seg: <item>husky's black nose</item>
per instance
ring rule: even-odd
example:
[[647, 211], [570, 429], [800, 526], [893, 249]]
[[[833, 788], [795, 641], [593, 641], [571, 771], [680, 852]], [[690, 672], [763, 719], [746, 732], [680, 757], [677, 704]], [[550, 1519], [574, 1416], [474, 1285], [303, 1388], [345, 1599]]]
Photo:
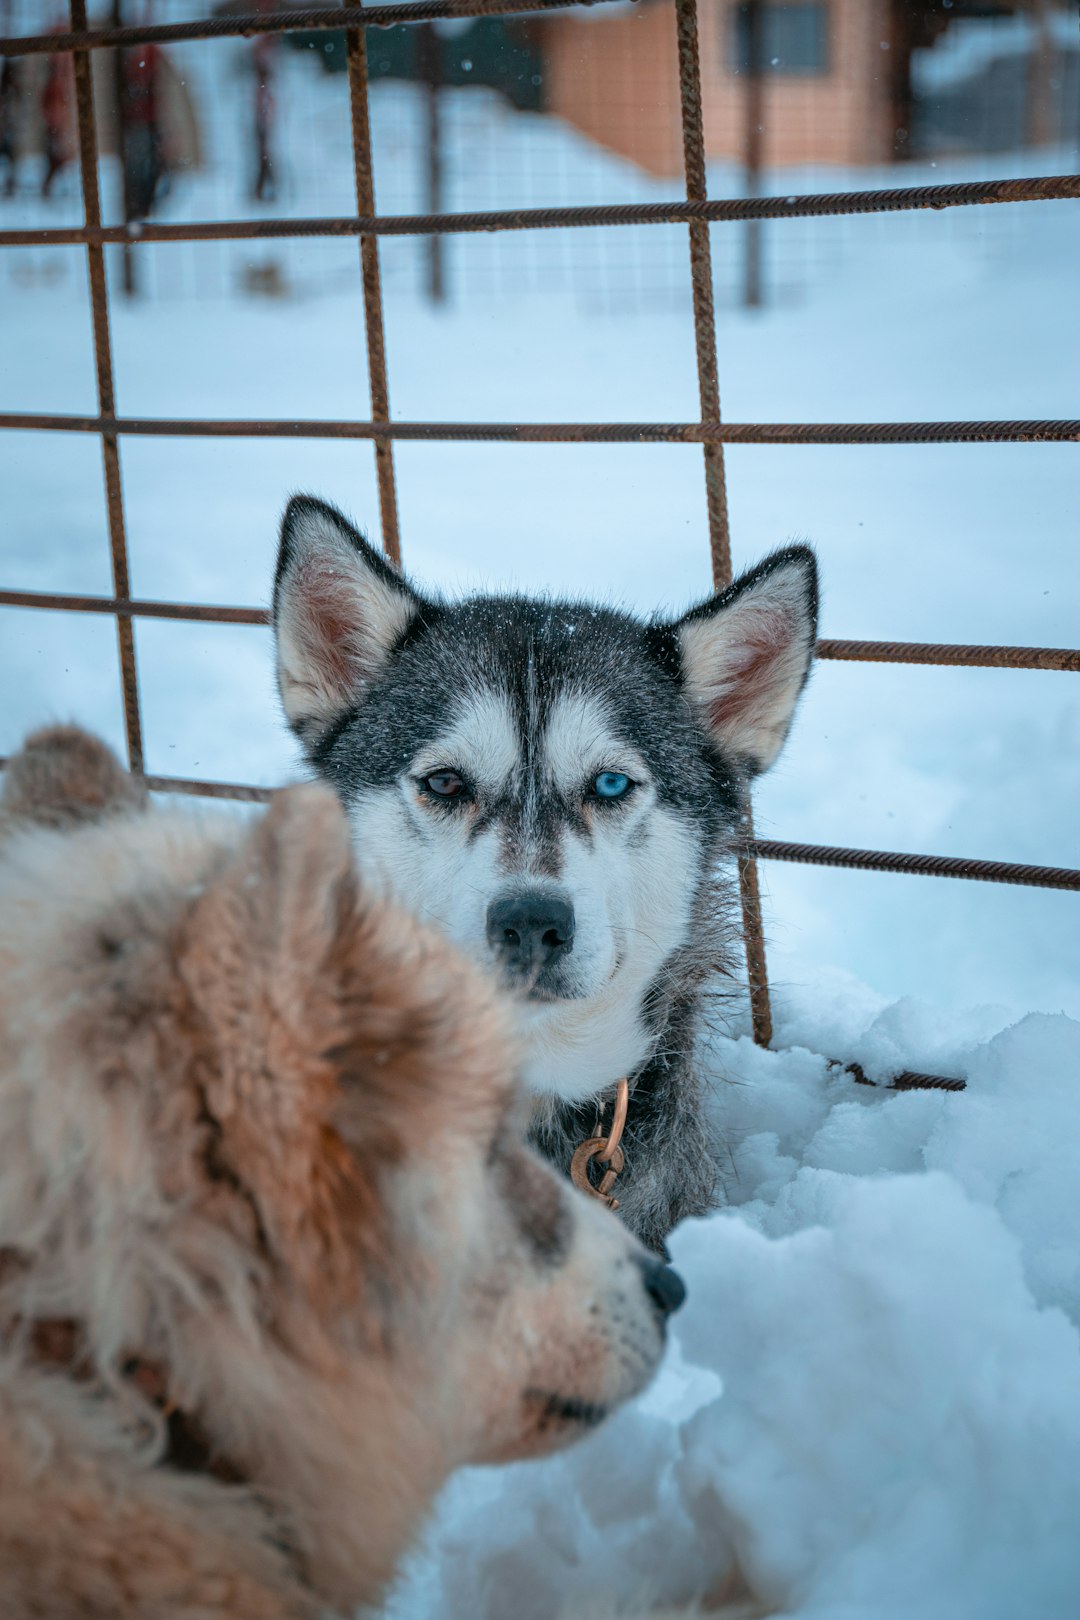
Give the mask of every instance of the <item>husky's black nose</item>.
[[677, 1271], [652, 1256], [642, 1256], [639, 1261], [648, 1295], [661, 1314], [665, 1317], [677, 1311], [685, 1301], [686, 1295], [685, 1285]]
[[572, 903], [540, 890], [526, 891], [492, 903], [487, 912], [487, 938], [492, 949], [514, 977], [534, 978], [570, 951], [576, 926]]

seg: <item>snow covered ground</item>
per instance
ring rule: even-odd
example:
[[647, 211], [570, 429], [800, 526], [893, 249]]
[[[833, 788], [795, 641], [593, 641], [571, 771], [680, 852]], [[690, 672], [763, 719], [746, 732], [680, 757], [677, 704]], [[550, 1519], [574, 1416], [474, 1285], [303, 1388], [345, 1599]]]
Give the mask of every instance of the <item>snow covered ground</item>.
[[[875, 1012], [867, 996], [832, 983], [827, 1012], [816, 994], [786, 1003], [780, 1027], [785, 1053], [763, 1052], [744, 1039], [717, 1047], [726, 1082], [717, 1104], [732, 1152], [725, 1179], [732, 1210], [680, 1227], [672, 1249], [689, 1285], [689, 1301], [674, 1323], [675, 1350], [653, 1391], [571, 1454], [545, 1464], [458, 1475], [391, 1611], [395, 1620], [550, 1620], [604, 1597], [634, 1613], [649, 1600], [682, 1601], [723, 1588], [736, 1566], [771, 1613], [813, 1620], [1068, 1620], [1080, 1610], [1080, 1340], [1080, 1209], [1075, 1194], [1080, 1104], [1080, 1026], [1062, 1016], [1033, 1016], [987, 1039], [990, 1020], [897, 1003]], [[858, 1051], [882, 1069], [914, 1055], [969, 1076], [966, 1094], [891, 1094], [830, 1077], [820, 1050]]]
[[[714, 1048], [730, 1210], [680, 1231], [673, 1248], [691, 1288], [667, 1371], [645, 1400], [564, 1460], [456, 1480], [396, 1604], [396, 1620], [548, 1620], [574, 1599], [684, 1598], [718, 1585], [735, 1559], [764, 1600], [799, 1618], [1072, 1616], [1080, 1611], [1080, 1217], [1075, 1170], [1080, 1128], [1080, 927], [1077, 895], [763, 865], [779, 1051], [756, 1051], [738, 1018]], [[735, 305], [738, 234], [715, 228], [722, 402], [729, 420], [1075, 416], [1080, 338], [1075, 302], [1080, 206], [1051, 204], [779, 225], [766, 229], [772, 301], [756, 316]], [[729, 449], [727, 463], [737, 566], [795, 535], [820, 549], [826, 636], [1077, 645], [1077, 453], [1074, 445]], [[786, 755], [755, 798], [761, 835], [1080, 866], [1080, 715], [1074, 675], [826, 664], [818, 667]], [[420, 247], [384, 244], [392, 406], [402, 419], [688, 420], [698, 411], [687, 305], [669, 295], [620, 313], [589, 290], [632, 262], [638, 292], [686, 261], [683, 231], [464, 238], [447, 244], [453, 302], [437, 313], [420, 299]], [[451, 589], [495, 582], [678, 609], [709, 590], [701, 456], [694, 446], [399, 445], [396, 456], [406, 560], [423, 582]], [[367, 416], [364, 329], [353, 243], [152, 248], [146, 301], [112, 305], [119, 408], [130, 415]], [[128, 439], [121, 448], [135, 594], [256, 604], [267, 600], [278, 513], [291, 489], [320, 491], [378, 530], [371, 447], [346, 443]], [[140, 622], [136, 634], [150, 770], [274, 784], [297, 768], [273, 701], [267, 636], [260, 630]], [[10, 586], [107, 593], [108, 555], [99, 448], [88, 436], [0, 435], [0, 559]], [[467, 93], [449, 98], [451, 208], [671, 195], [565, 131]], [[15, 250], [0, 269], [0, 409], [92, 411], [96, 399], [81, 253]], [[0, 609], [0, 753], [48, 716], [73, 716], [123, 742], [112, 624], [104, 619]], [[352, 207], [344, 84], [286, 56], [281, 101], [293, 135], [284, 212], [346, 212]], [[414, 208], [419, 106], [404, 87], [380, 85], [373, 96], [380, 207]], [[214, 152], [241, 128], [239, 48], [191, 46], [186, 56]], [[878, 1080], [905, 1066], [967, 1076], [967, 1093], [899, 1095], [857, 1086], [826, 1069], [826, 1058], [856, 1059]], [[228, 217], [249, 213], [235, 165], [178, 186], [164, 217]], [[903, 173], [906, 181], [1075, 167], [1073, 151]], [[275, 260], [292, 292], [280, 302], [238, 296], [244, 264]], [[773, 175], [782, 191], [897, 183], [897, 174]], [[73, 197], [49, 210], [23, 195], [0, 220], [74, 218]], [[713, 194], [735, 189], [738, 176], [716, 170]]]

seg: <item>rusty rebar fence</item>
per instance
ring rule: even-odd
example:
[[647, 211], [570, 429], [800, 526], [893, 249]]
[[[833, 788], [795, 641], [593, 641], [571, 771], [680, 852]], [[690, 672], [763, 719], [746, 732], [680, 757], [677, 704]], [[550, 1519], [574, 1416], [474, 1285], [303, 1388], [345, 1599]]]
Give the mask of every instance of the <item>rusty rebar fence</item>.
[[[707, 196], [696, 0], [674, 0], [686, 197], [670, 201], [380, 217], [375, 210], [365, 30], [446, 19], [533, 14], [608, 0], [402, 0], [365, 6], [350, 3], [137, 27], [87, 28], [86, 0], [69, 0], [71, 32], [0, 39], [0, 55], [74, 53], [79, 160], [84, 210], [82, 227], [0, 230], [0, 246], [82, 245], [87, 252], [97, 384], [96, 415], [0, 412], [0, 429], [91, 433], [101, 437], [114, 594], [106, 597], [0, 589], [0, 605], [109, 615], [115, 618], [129, 765], [153, 790], [259, 802], [267, 789], [145, 773], [133, 620], [138, 617], [265, 626], [262, 609], [134, 600], [130, 595], [119, 441], [128, 436], [370, 439], [375, 453], [383, 546], [395, 563], [402, 560], [393, 459], [394, 440], [701, 444], [713, 581], [718, 589], [732, 578], [724, 444], [869, 444], [1017, 442], [1080, 442], [1080, 419], [878, 423], [726, 423], [721, 417], [709, 226], [728, 222], [1080, 199], [1080, 175], [1062, 175], [825, 194], [709, 200]], [[686, 223], [701, 416], [691, 423], [445, 423], [396, 421], [391, 418], [378, 246], [379, 237]], [[182, 224], [102, 225], [90, 52], [129, 45], [345, 28], [357, 207], [356, 216]], [[345, 236], [359, 238], [371, 405], [370, 420], [334, 421], [175, 420], [120, 417], [116, 412], [104, 247], [145, 243]], [[1080, 870], [993, 861], [756, 840], [747, 805], [746, 835], [738, 860], [754, 1037], [768, 1045], [772, 1030], [756, 862], [765, 859], [1080, 891]], [[1080, 649], [823, 640], [816, 648], [818, 658], [982, 668], [1033, 669], [1080, 673]], [[911, 1072], [895, 1077], [895, 1087], [958, 1089], [964, 1082]]]

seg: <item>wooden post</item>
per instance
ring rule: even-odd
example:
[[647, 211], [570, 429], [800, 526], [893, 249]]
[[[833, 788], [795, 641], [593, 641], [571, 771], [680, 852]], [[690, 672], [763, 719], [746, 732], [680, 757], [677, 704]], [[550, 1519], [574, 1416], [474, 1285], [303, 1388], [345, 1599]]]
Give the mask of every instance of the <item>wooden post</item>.
[[[124, 68], [124, 48], [118, 46], [113, 53], [117, 159], [120, 170], [123, 219], [125, 225], [130, 224], [132, 216], [126, 129], [127, 125], [126, 111], [127, 93]], [[124, 243], [121, 248], [122, 272], [122, 288], [126, 296], [133, 297], [137, 291], [133, 249], [131, 243]], [[122, 0], [112, 0], [111, 23], [116, 29], [124, 26]]]
[[[745, 191], [748, 196], [759, 195], [762, 165], [764, 124], [764, 29], [765, 21], [763, 0], [746, 0], [746, 70], [747, 78], [745, 104]], [[749, 308], [760, 307], [763, 301], [761, 243], [762, 220], [748, 220], [745, 226], [744, 305]]]
[[1035, 37], [1028, 61], [1026, 92], [1025, 144], [1029, 146], [1046, 146], [1062, 138], [1063, 132], [1058, 112], [1058, 97], [1054, 88], [1055, 79], [1060, 79], [1058, 56], [1051, 26], [1050, 10], [1046, 0], [1029, 0]]
[[[441, 212], [443, 199], [441, 108], [442, 67], [441, 40], [432, 23], [417, 24], [416, 52], [417, 70], [426, 91], [426, 181], [425, 212], [433, 214]], [[431, 301], [437, 305], [445, 301], [443, 242], [441, 236], [434, 234], [427, 236], [428, 252], [428, 290]]]

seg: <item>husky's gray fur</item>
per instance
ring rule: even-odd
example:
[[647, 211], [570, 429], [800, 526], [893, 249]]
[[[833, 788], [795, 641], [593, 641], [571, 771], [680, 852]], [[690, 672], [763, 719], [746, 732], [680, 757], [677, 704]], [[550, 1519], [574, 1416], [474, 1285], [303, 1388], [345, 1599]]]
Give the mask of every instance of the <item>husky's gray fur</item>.
[[625, 1222], [656, 1249], [678, 1219], [711, 1207], [717, 1175], [695, 1055], [707, 992], [731, 976], [735, 908], [721, 866], [738, 838], [745, 784], [778, 755], [807, 675], [816, 632], [816, 565], [807, 547], [786, 547], [676, 621], [645, 622], [594, 604], [509, 596], [447, 601], [422, 593], [391, 568], [334, 507], [297, 496], [284, 515], [274, 597], [278, 679], [285, 713], [316, 772], [336, 787], [350, 813], [358, 856], [406, 900], [523, 990], [526, 1075], [536, 1097], [533, 1136], [564, 1170], [576, 1146], [609, 1118], [614, 1086], [626, 1074], [633, 1086], [618, 1194]]

